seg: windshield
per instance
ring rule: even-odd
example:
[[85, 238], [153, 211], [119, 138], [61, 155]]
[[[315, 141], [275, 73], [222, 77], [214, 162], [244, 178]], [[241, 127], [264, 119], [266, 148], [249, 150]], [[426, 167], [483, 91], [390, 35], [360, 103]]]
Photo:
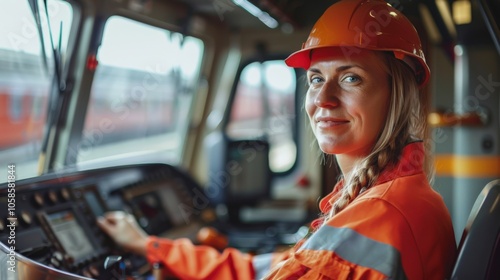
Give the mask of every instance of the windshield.
[[[5, 172], [0, 170], [0, 182], [7, 182], [7, 165], [14, 165], [16, 169], [16, 178], [19, 179], [36, 176], [38, 159], [41, 149], [41, 145], [45, 124], [46, 124], [50, 90], [54, 70], [47, 19], [43, 2], [39, 0], [42, 34], [40, 35], [31, 10], [28, 1], [18, 0], [1, 0], [0, 5], [0, 145], [0, 168], [4, 167]], [[67, 2], [52, 0], [47, 0], [47, 7], [53, 39], [61, 37], [60, 46], [57, 39], [55, 47], [60, 48], [63, 56], [66, 50], [73, 13], [71, 7]], [[42, 36], [45, 43], [42, 49]]]
[[79, 146], [77, 161], [82, 162], [105, 158], [111, 159], [140, 154], [149, 154], [162, 155], [170, 164], [178, 164], [182, 156], [189, 120], [193, 98], [198, 90], [198, 83], [203, 51], [203, 42], [199, 39], [118, 16], [113, 16], [106, 23], [101, 44], [97, 54], [98, 65], [96, 69], [92, 86], [90, 102], [87, 111], [82, 139]]

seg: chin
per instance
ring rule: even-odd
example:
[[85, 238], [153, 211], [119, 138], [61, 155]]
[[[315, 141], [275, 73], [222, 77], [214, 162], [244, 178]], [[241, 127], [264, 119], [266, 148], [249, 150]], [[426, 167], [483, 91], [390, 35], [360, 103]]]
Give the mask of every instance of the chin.
[[329, 143], [318, 143], [318, 144], [320, 148], [323, 153], [335, 155], [337, 154], [341, 154], [346, 151], [337, 145]]

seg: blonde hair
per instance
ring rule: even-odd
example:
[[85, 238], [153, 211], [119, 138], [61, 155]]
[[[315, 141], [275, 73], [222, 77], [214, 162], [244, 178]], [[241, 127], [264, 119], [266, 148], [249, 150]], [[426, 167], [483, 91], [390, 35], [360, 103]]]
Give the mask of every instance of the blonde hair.
[[[391, 90], [390, 101], [385, 125], [378, 138], [370, 154], [356, 165], [351, 172], [342, 178], [344, 181], [340, 196], [333, 203], [332, 209], [328, 215], [330, 217], [338, 213], [342, 210], [361, 193], [373, 186], [377, 179], [384, 169], [397, 163], [402, 151], [403, 147], [410, 142], [424, 138], [426, 126], [426, 121], [420, 100], [420, 94], [415, 76], [412, 70], [404, 63], [389, 53], [382, 53], [386, 62], [386, 70], [389, 74]], [[430, 181], [430, 173], [429, 172], [428, 177]]]

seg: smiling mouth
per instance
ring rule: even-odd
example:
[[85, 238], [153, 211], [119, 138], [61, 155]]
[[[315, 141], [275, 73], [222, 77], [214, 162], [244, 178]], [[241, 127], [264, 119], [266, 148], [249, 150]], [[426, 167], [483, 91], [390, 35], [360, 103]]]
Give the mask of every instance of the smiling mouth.
[[349, 121], [341, 120], [317, 120], [316, 123], [317, 127], [324, 128], [335, 127], [349, 123], [347, 122]]

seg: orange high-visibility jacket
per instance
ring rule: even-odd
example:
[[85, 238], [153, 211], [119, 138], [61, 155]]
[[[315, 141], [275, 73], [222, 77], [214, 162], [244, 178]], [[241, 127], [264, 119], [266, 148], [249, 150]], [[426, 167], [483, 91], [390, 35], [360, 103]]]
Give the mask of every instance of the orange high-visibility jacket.
[[[317, 220], [312, 225], [317, 228], [309, 238], [286, 253], [251, 256], [229, 248], [220, 253], [209, 246], [195, 246], [188, 239], [169, 240], [150, 236], [147, 249], [147, 257], [150, 262], [161, 262], [175, 276], [181, 279], [260, 279], [264, 277], [271, 279], [444, 279], [450, 275], [456, 255], [456, 244], [450, 216], [440, 195], [431, 188], [423, 171], [424, 148], [420, 141], [405, 146], [400, 162], [396, 166], [383, 172], [375, 185], [360, 195], [343, 210], [324, 222]], [[320, 208], [326, 214], [330, 209], [333, 200], [338, 194], [343, 184], [339, 183], [330, 194], [320, 202]]]

